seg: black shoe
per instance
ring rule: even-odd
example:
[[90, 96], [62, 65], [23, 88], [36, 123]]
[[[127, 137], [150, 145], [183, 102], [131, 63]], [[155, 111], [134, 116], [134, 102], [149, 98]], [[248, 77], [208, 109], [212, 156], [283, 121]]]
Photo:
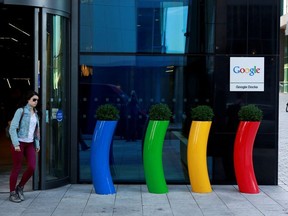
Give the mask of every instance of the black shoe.
[[25, 199], [23, 191], [24, 188], [19, 186], [19, 184], [16, 188], [16, 192], [21, 200], [22, 201], [26, 200]]
[[21, 200], [16, 192], [17, 191], [13, 191], [11, 192], [10, 193], [9, 200], [12, 202], [18, 203], [22, 201]]

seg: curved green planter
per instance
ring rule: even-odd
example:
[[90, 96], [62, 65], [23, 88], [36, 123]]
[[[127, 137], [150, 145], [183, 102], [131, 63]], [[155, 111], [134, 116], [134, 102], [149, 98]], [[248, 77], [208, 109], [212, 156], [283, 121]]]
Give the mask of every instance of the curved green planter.
[[148, 124], [147, 130], [145, 135], [144, 146], [143, 158], [144, 172], [147, 186], [150, 193], [155, 193], [159, 194], [169, 192], [167, 187], [166, 182], [164, 175], [162, 160], [162, 152], [163, 144], [165, 136], [169, 123], [169, 121], [160, 121], [150, 120]]

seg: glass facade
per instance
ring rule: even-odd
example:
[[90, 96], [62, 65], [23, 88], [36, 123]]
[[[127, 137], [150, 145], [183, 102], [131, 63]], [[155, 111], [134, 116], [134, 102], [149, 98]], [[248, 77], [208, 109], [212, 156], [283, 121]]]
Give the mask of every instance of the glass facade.
[[[96, 123], [95, 112], [99, 104], [112, 103], [120, 109], [120, 117], [115, 134], [110, 154], [110, 164], [114, 182], [145, 182], [142, 159], [143, 142], [147, 125], [149, 108], [156, 103], [167, 103], [173, 112], [163, 147], [163, 165], [167, 183], [188, 183], [186, 158], [187, 138], [191, 123], [190, 108], [200, 104], [211, 105], [215, 112], [208, 144], [208, 168], [212, 183], [222, 183], [235, 182], [233, 167], [233, 144], [238, 123], [237, 112], [241, 104], [254, 103], [263, 108], [264, 118], [255, 145], [254, 157], [256, 162], [255, 171], [260, 184], [276, 184], [277, 174], [277, 140], [278, 114], [277, 86], [279, 49], [278, 45], [280, 2], [273, 0], [248, 0], [244, 1], [236, 0], [219, 1], [215, 0], [184, 0], [180, 1], [166, 0], [125, 0], [121, 1], [111, 0], [92, 0], [88, 1], [80, 1], [79, 88], [79, 182], [91, 181], [90, 168], [90, 153], [89, 148]], [[265, 92], [229, 92], [229, 65], [230, 57], [255, 56], [265, 58]], [[136, 94], [136, 103], [131, 97]]]
[[68, 176], [68, 153], [67, 136], [64, 135], [68, 133], [67, 123], [68, 125], [67, 116], [68, 111], [67, 102], [67, 82], [69, 75], [67, 75], [69, 59], [68, 57], [67, 38], [68, 33], [67, 28], [67, 19], [57, 15], [47, 14], [47, 33], [46, 37], [47, 39], [46, 43], [47, 51], [46, 50], [47, 58], [47, 67], [46, 84], [47, 88], [45, 92], [47, 97], [46, 106], [46, 150], [46, 159], [45, 163], [46, 171], [46, 180], [47, 182], [60, 179]]
[[204, 4], [200, 1], [183, 0], [181, 1], [171, 1], [159, 0], [155, 1], [133, 0], [126, 0], [119, 2], [111, 0], [105, 2], [94, 0], [80, 4], [80, 52], [103, 53], [161, 53], [165, 54], [172, 53], [176, 54], [191, 53], [202, 53], [213, 52], [215, 13], [215, 1], [209, 0]]

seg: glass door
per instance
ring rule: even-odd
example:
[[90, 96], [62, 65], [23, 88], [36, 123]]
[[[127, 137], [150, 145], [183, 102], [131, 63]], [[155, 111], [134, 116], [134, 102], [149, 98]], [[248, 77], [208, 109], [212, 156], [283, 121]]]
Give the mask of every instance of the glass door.
[[67, 183], [68, 179], [68, 118], [67, 120], [69, 110], [67, 96], [68, 98], [68, 82], [69, 78], [68, 59], [69, 61], [68, 52], [68, 20], [64, 17], [45, 10], [43, 14], [42, 26], [44, 27], [42, 31], [43, 41], [42, 72], [42, 85], [41, 83], [43, 102], [43, 116], [42, 129], [44, 133], [42, 137], [44, 143], [41, 157], [42, 161], [41, 165], [42, 169], [41, 176], [41, 189], [45, 189], [62, 185]]

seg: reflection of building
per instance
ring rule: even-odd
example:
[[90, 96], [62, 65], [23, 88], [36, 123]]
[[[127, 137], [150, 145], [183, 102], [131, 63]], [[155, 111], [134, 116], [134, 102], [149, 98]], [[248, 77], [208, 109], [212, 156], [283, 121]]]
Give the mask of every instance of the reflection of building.
[[[228, 119], [232, 116], [235, 122], [236, 109], [229, 109], [230, 105], [253, 103], [265, 108], [264, 119], [255, 143], [255, 170], [259, 184], [277, 184], [278, 105], [279, 47], [279, 33], [280, 1], [270, 0], [265, 1], [257, 0], [238, 1], [234, 0], [220, 1], [197, 0], [193, 1], [182, 0], [178, 1], [158, 0], [153, 1], [139, 0], [113, 1], [88, 0], [52, 2], [40, 5], [39, 1], [30, 1], [25, 8], [20, 0], [16, 8], [8, 4], [17, 4], [15, 0], [6, 0], [0, 6], [2, 12], [9, 11], [0, 22], [5, 24], [13, 22], [5, 19], [27, 14], [24, 19], [28, 24], [22, 27], [29, 30], [30, 37], [16, 30], [19, 35], [18, 40], [29, 38], [24, 56], [32, 56], [24, 61], [33, 86], [41, 92], [42, 104], [42, 148], [39, 173], [35, 176], [35, 188], [42, 189], [68, 183], [87, 182], [91, 180], [89, 168], [89, 151], [78, 151], [78, 131], [80, 130], [85, 143], [90, 144], [95, 120], [94, 110], [101, 103], [114, 103], [121, 111], [121, 122], [118, 126], [111, 152], [111, 165], [115, 182], [144, 182], [142, 162], [142, 139], [145, 133], [146, 116], [151, 105], [157, 103], [167, 103], [173, 112], [165, 142], [164, 165], [168, 183], [187, 183], [187, 176], [181, 163], [180, 145], [184, 147], [190, 125], [190, 108], [199, 104], [207, 104], [213, 107], [215, 114], [208, 146], [209, 166], [211, 183], [235, 183], [232, 160], [233, 143], [236, 132], [228, 126], [238, 124]], [[229, 71], [230, 57], [264, 57], [265, 67], [264, 92], [229, 92]], [[132, 89], [137, 92], [139, 110], [137, 116], [137, 139], [133, 142], [126, 142], [125, 138], [126, 128], [125, 123], [129, 116], [127, 107], [130, 99], [127, 95]], [[2, 48], [14, 45], [10, 35], [8, 41], [1, 34], [1, 56], [8, 62], [17, 57]], [[1, 72], [1, 85], [10, 75], [21, 76], [18, 69], [8, 68], [10, 73]], [[63, 120], [59, 121], [52, 114], [55, 109], [63, 110]], [[6, 32], [13, 34], [12, 28], [8, 27]], [[40, 71], [41, 82], [37, 79]]]

